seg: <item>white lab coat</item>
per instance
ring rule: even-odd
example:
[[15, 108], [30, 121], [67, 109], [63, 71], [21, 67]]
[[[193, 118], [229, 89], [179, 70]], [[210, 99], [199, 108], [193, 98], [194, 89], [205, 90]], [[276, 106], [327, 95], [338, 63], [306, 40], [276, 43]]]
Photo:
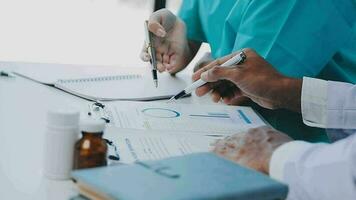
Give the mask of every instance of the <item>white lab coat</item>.
[[273, 154], [270, 163], [270, 175], [274, 178], [286, 183], [289, 185], [289, 190], [288, 199], [293, 200], [356, 200], [356, 133], [356, 114], [356, 85], [345, 83], [321, 80], [309, 78], [303, 78], [302, 101], [302, 108], [303, 120], [307, 125], [329, 129], [329, 134], [336, 139], [340, 139], [340, 136], [347, 137], [331, 144], [322, 144], [324, 143], [313, 144], [301, 141], [295, 141], [287, 143], [278, 148]]

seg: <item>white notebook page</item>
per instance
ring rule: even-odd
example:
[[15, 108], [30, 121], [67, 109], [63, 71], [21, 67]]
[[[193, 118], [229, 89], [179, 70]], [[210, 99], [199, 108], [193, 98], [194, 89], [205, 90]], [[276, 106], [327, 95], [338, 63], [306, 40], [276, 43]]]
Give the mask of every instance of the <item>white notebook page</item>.
[[185, 74], [180, 74], [173, 76], [167, 73], [162, 73], [158, 75], [158, 82], [159, 80], [158, 88], [155, 87], [150, 73], [146, 73], [142, 74], [134, 74], [110, 76], [87, 78], [83, 79], [65, 80], [60, 80], [54, 85], [57, 87], [71, 93], [88, 99], [105, 101], [106, 100], [151, 100], [168, 98], [174, 95], [186, 87], [190, 83], [191, 77]]

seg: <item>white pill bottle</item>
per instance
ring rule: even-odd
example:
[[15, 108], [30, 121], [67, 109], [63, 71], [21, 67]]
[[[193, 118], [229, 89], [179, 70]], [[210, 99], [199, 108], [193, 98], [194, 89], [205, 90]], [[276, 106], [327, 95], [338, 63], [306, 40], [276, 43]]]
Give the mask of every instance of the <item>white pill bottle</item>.
[[63, 180], [69, 179], [73, 166], [73, 159], [74, 147], [75, 143], [78, 138], [79, 134], [79, 111], [74, 109], [68, 108], [61, 108], [57, 109], [48, 111], [47, 116], [47, 120], [45, 138], [45, 144], [44, 167], [43, 172], [46, 177], [50, 179]]

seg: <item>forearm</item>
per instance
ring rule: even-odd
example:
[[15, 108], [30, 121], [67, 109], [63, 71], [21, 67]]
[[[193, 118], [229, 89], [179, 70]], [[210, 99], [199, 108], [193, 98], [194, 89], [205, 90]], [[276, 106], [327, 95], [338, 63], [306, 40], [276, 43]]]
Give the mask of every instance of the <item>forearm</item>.
[[271, 99], [275, 99], [275, 103], [277, 108], [281, 108], [291, 110], [297, 112], [301, 112], [301, 101], [302, 83], [302, 79], [297, 79], [293, 78], [283, 77], [283, 78], [275, 80], [272, 86], [273, 90], [272, 94], [270, 97]]
[[353, 180], [355, 177], [355, 172], [354, 168], [356, 163], [354, 158], [356, 151], [356, 136], [350, 136], [349, 138], [333, 144], [313, 144], [300, 141], [296, 141], [284, 144], [273, 153], [270, 165], [270, 173], [271, 177], [275, 178], [289, 185], [289, 199], [301, 199], [305, 200], [328, 199], [356, 199], [356, 186]]
[[301, 113], [301, 101], [302, 83], [302, 79], [287, 78], [285, 81], [283, 89], [284, 89], [282, 97], [283, 97], [282, 102], [282, 108], [288, 109], [297, 112]]

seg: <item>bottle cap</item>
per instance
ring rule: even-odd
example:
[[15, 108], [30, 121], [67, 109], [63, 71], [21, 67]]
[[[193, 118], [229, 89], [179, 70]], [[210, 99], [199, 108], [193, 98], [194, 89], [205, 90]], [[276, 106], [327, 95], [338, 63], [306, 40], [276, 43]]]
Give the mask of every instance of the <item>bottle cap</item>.
[[80, 117], [79, 111], [75, 109], [65, 108], [58, 108], [50, 110], [47, 113], [47, 125], [57, 127], [78, 127], [79, 119], [79, 115]]
[[80, 126], [80, 130], [83, 132], [95, 133], [99, 133], [104, 132], [105, 128], [105, 124], [104, 120], [100, 119], [95, 119], [88, 117], [82, 120], [81, 121]]

